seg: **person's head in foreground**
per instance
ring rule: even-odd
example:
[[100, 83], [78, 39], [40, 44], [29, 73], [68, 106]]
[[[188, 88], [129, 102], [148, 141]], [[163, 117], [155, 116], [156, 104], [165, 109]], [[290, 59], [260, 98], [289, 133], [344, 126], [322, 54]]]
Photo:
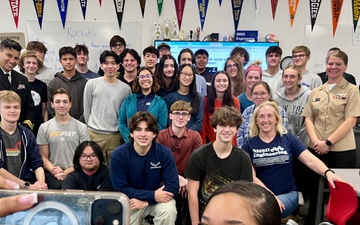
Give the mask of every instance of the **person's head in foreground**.
[[271, 193], [264, 188], [254, 183], [242, 180], [234, 181], [219, 188], [212, 194], [208, 201], [204, 212], [202, 216], [200, 225], [215, 225], [236, 224], [243, 225], [241, 224], [252, 225], [277, 225], [281, 224], [281, 213], [275, 198]]

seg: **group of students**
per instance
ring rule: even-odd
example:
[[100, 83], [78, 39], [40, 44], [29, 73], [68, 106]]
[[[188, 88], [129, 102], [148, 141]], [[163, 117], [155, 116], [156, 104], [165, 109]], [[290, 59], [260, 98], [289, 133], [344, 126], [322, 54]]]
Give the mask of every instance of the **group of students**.
[[[293, 166], [297, 159], [316, 173], [308, 173], [313, 183], [318, 179], [314, 174], [324, 175], [333, 186], [333, 180], [342, 180], [328, 168], [355, 166], [355, 141], [352, 129], [359, 114], [359, 94], [357, 88], [343, 78], [348, 62], [347, 55], [339, 49], [330, 49], [326, 61], [326, 83], [322, 85], [320, 77], [306, 70], [306, 64], [310, 57], [310, 50], [305, 46], [296, 46], [293, 51], [293, 64], [281, 71], [279, 67], [282, 51], [278, 46], [270, 47], [266, 53], [268, 68], [264, 72], [256, 61], [244, 71], [244, 67], [249, 60], [249, 55], [245, 49], [235, 48], [224, 65], [224, 70], [212, 75], [206, 71], [207, 50], [198, 50], [195, 54], [189, 49], [182, 49], [177, 60], [173, 57], [167, 44], [145, 48], [143, 52], [146, 67], [140, 69], [141, 58], [135, 50], [126, 48], [126, 41], [116, 34], [110, 41], [111, 51], [105, 50], [100, 56], [100, 77], [83, 75], [91, 73], [87, 68], [88, 50], [82, 46], [60, 48], [59, 58], [64, 70], [49, 80], [44, 96], [29, 84], [45, 87], [34, 82], [45, 70], [42, 61], [46, 52], [35, 49], [24, 52], [21, 56], [18, 44], [10, 40], [3, 40], [0, 45], [0, 82], [2, 90], [13, 90], [17, 93], [2, 91], [0, 96], [1, 134], [4, 141], [0, 175], [16, 182], [22, 187], [37, 189], [51, 188], [122, 191], [130, 198], [131, 224], [137, 224], [148, 215], [153, 216], [155, 224], [200, 223], [207, 200], [217, 188], [236, 180], [247, 180], [263, 186], [273, 194], [278, 202], [282, 218], [291, 214], [298, 205], [298, 193], [293, 176]], [[313, 201], [317, 189], [312, 188], [309, 214], [307, 223], [311, 224]], [[17, 126], [17, 121], [35, 130], [37, 139], [22, 126]], [[20, 59], [19, 68], [29, 80], [24, 80], [14, 69]], [[4, 110], [15, 110], [7, 117]], [[36, 153], [27, 154], [26, 146]], [[34, 103], [38, 108], [35, 114]]]

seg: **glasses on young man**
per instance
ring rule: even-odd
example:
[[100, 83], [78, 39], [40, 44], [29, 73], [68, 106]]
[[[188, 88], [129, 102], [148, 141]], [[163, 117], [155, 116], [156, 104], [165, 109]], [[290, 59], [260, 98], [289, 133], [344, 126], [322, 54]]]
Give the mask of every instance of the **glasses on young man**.
[[115, 48], [120, 48], [124, 46], [125, 45], [121, 43], [117, 43], [111, 46]]
[[294, 55], [291, 57], [296, 58], [303, 58], [307, 55], [303, 54], [296, 54], [298, 55]]
[[80, 155], [80, 160], [85, 161], [89, 158], [89, 159], [93, 160], [97, 158], [97, 155], [94, 153], [89, 155], [83, 154]]
[[187, 112], [181, 112], [183, 113], [177, 112], [172, 112], [172, 114], [176, 117], [181, 117], [179, 116], [185, 117], [189, 116], [189, 113]]

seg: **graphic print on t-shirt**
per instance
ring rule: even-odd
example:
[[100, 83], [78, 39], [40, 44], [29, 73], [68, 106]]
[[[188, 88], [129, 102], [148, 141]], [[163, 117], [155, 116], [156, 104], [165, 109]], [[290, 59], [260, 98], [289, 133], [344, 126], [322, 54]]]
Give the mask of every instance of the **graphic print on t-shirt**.
[[204, 181], [203, 181], [200, 193], [200, 197], [199, 199], [201, 204], [205, 205], [205, 204], [209, 198], [217, 189], [225, 184], [229, 183], [233, 181], [232, 179], [225, 176], [224, 175], [224, 171], [213, 171], [209, 173], [208, 173], [204, 179]]
[[253, 149], [253, 163], [254, 167], [269, 166], [267, 165], [282, 164], [289, 163], [289, 156], [287, 151], [281, 146], [278, 146], [270, 148]]

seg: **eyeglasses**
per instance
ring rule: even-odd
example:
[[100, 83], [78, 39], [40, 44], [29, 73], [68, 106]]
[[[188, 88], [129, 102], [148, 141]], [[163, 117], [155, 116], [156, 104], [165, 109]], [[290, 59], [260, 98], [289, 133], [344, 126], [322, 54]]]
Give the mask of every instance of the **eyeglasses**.
[[237, 68], [237, 65], [235, 64], [230, 64], [225, 66], [227, 67], [225, 68], [229, 69], [235, 67]]
[[185, 112], [179, 113], [181, 112], [172, 112], [172, 114], [176, 117], [181, 117], [179, 116], [185, 117], [189, 116], [189, 113]]
[[137, 76], [139, 80], [150, 79], [152, 78], [152, 75], [151, 74], [147, 74], [145, 75], [141, 75]]
[[94, 153], [89, 155], [83, 154], [80, 155], [80, 160], [84, 161], [88, 159], [89, 157], [92, 161], [93, 160], [97, 158], [97, 155]]
[[303, 58], [307, 55], [303, 54], [297, 54], [299, 55], [294, 55], [291, 57], [296, 58]]
[[255, 92], [251, 94], [255, 97], [259, 96], [263, 97], [269, 94], [268, 92], [263, 92], [257, 93], [259, 92]]
[[115, 48], [117, 48], [115, 47], [120, 48], [124, 46], [125, 45], [121, 43], [117, 43], [114, 45], [111, 46]]
[[183, 72], [180, 72], [181, 75], [185, 77], [189, 76], [188, 77], [190, 78], [194, 76], [194, 74], [187, 73]]

